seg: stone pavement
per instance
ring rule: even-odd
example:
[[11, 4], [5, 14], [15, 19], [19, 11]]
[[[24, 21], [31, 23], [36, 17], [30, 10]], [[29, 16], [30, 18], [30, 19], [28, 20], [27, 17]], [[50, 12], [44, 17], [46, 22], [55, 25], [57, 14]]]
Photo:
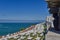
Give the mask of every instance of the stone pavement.
[[46, 36], [46, 40], [60, 40], [60, 31], [55, 31], [52, 27], [48, 32]]

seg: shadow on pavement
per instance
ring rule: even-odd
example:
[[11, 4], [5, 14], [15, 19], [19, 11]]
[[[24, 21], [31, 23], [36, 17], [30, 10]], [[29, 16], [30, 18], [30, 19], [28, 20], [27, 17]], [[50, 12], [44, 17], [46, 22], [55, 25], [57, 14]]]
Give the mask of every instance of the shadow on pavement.
[[59, 34], [60, 34], [60, 31], [56, 31], [52, 26], [51, 28], [50, 26], [49, 31]]

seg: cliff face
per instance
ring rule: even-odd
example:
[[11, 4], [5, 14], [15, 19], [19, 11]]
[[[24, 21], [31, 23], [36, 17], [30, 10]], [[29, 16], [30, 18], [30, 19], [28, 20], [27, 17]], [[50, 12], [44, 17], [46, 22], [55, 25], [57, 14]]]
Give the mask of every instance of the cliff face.
[[46, 0], [47, 2], [51, 1], [52, 2], [59, 2], [60, 0]]
[[60, 6], [60, 0], [46, 0], [46, 1], [48, 5], [47, 5], [49, 9], [49, 11], [52, 15], [53, 13], [53, 16], [55, 20], [53, 22], [55, 30], [60, 30], [60, 12], [59, 14]]
[[60, 0], [47, 0], [45, 1], [49, 4], [48, 5], [49, 8], [54, 7], [59, 7], [60, 5]]

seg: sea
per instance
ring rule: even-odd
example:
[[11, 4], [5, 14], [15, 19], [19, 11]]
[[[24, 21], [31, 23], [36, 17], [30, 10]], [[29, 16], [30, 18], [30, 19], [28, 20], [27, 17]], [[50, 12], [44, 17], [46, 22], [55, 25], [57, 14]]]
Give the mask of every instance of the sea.
[[44, 22], [42, 21], [34, 22], [36, 21], [32, 22], [34, 21], [30, 22], [0, 22], [0, 36], [1, 36], [14, 33], [20, 31], [21, 28], [27, 28], [31, 26], [31, 25], [35, 25], [39, 23]]

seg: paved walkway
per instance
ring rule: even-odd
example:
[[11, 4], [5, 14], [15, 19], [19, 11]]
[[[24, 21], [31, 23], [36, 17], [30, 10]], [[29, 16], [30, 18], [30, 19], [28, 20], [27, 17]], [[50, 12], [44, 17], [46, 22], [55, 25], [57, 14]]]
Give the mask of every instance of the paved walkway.
[[60, 31], [55, 31], [52, 27], [48, 32], [46, 36], [46, 40], [60, 40]]

